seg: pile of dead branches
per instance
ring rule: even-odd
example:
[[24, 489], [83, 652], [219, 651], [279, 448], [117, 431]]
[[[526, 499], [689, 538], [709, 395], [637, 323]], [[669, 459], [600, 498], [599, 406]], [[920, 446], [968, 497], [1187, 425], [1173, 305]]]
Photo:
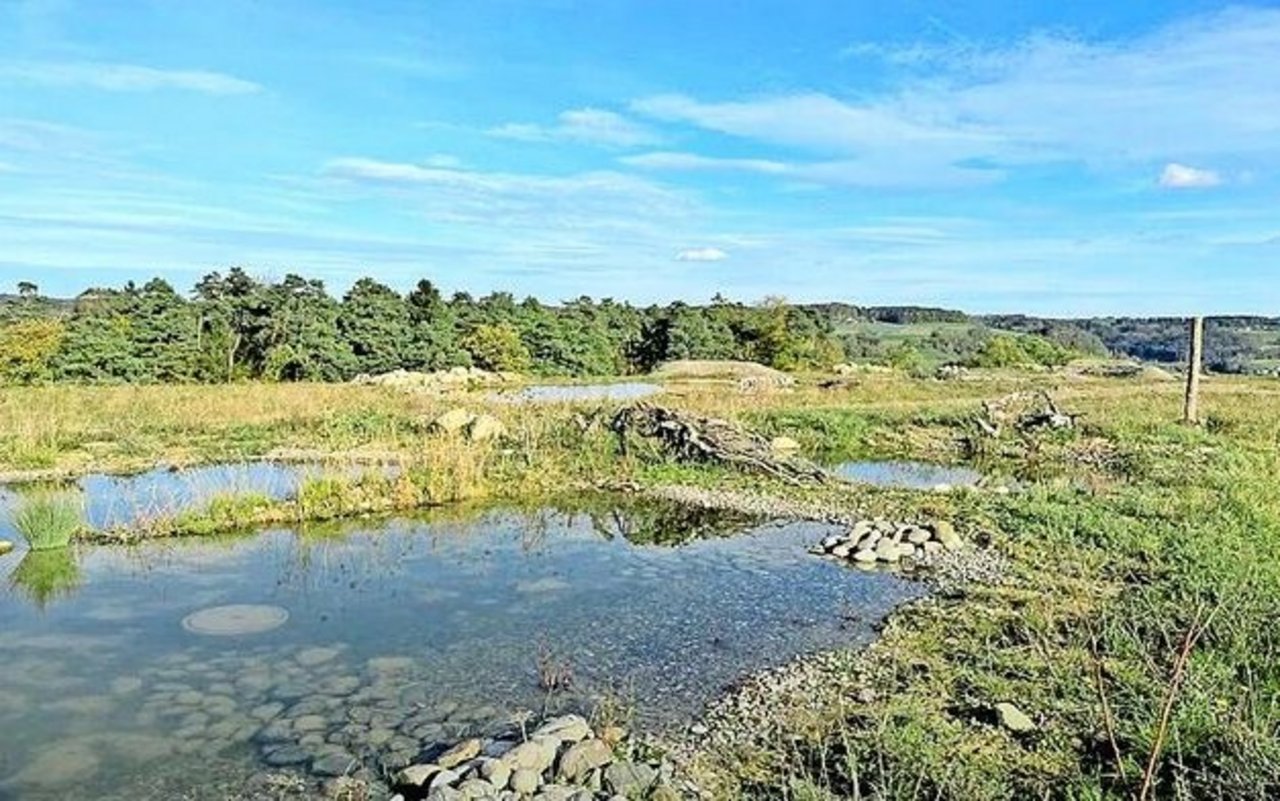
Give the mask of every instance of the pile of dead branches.
[[831, 476], [810, 461], [776, 454], [768, 439], [741, 429], [727, 421], [703, 417], [687, 412], [643, 402], [621, 408], [613, 417], [610, 428], [617, 435], [621, 451], [626, 455], [628, 434], [657, 441], [668, 454], [681, 461], [721, 463], [751, 472], [765, 474], [793, 483], [825, 483], [831, 480]]
[[999, 437], [1006, 430], [1012, 429], [1020, 433], [1028, 433], [1039, 430], [1053, 430], [1070, 429], [1076, 426], [1079, 415], [1063, 411], [1044, 390], [1034, 392], [1018, 392], [995, 400], [982, 402], [982, 410], [976, 417], [977, 426], [986, 436]]

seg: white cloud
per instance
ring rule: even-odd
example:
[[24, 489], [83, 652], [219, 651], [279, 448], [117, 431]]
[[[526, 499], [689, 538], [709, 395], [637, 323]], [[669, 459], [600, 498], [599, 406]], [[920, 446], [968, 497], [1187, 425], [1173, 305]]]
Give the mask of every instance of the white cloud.
[[[1177, 158], [1248, 161], [1280, 166], [1280, 79], [1262, 65], [1273, 63], [1280, 46], [1280, 9], [1241, 8], [1190, 18], [1133, 39], [1091, 42], [1066, 35], [1037, 34], [1006, 48], [904, 46], [875, 53], [902, 70], [891, 74], [891, 91], [845, 98], [815, 91], [710, 102], [674, 93], [638, 99], [630, 106], [635, 112], [669, 124], [682, 124], [795, 152], [788, 164], [812, 164], [808, 181], [869, 186], [956, 186], [999, 179], [1003, 173], [1027, 164], [1084, 163], [1103, 168], [1148, 168]], [[737, 169], [749, 169], [756, 159], [738, 159]], [[692, 160], [684, 168], [706, 168]]]
[[560, 114], [556, 125], [549, 126], [521, 123], [510, 123], [488, 130], [489, 135], [501, 138], [535, 142], [566, 141], [612, 147], [625, 148], [656, 144], [661, 138], [654, 132], [617, 113], [600, 109], [585, 108], [565, 111]]
[[167, 70], [128, 64], [77, 62], [14, 62], [0, 65], [0, 83], [19, 83], [50, 87], [86, 88], [115, 92], [142, 92], [162, 90], [182, 90], [214, 95], [232, 95], [253, 93], [261, 90], [260, 86], [252, 82], [221, 73], [201, 70]]
[[619, 161], [630, 166], [656, 171], [703, 172], [742, 172], [784, 177], [796, 183], [832, 186], [889, 187], [970, 186], [993, 182], [1004, 176], [1004, 171], [990, 168], [965, 168], [907, 159], [874, 161], [854, 159], [801, 162], [786, 162], [764, 159], [742, 158], [723, 158], [691, 153], [663, 151], [624, 157]]
[[676, 261], [691, 262], [715, 262], [722, 261], [729, 258], [729, 254], [723, 250], [715, 247], [702, 247], [698, 248], [685, 249], [678, 252], [675, 257]]
[[682, 152], [660, 151], [622, 157], [619, 161], [630, 166], [654, 170], [693, 171], [744, 171], [771, 174], [782, 174], [788, 172], [789, 166], [781, 162], [759, 159], [721, 158]]
[[1210, 188], [1220, 186], [1223, 182], [1222, 178], [1218, 172], [1206, 169], [1200, 169], [1176, 163], [1169, 163], [1164, 168], [1159, 178], [1159, 187], [1170, 189], [1181, 189]]

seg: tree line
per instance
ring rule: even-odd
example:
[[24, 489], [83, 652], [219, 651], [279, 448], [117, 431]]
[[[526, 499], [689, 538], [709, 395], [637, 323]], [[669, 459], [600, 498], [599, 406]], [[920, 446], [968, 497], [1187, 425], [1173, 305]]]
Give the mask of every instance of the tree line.
[[338, 381], [400, 369], [430, 371], [462, 366], [564, 377], [606, 376], [646, 372], [660, 362], [677, 359], [746, 359], [786, 370], [828, 366], [842, 359], [841, 345], [826, 316], [773, 298], [751, 306], [717, 297], [708, 305], [634, 306], [625, 302], [585, 297], [554, 305], [497, 291], [477, 299], [462, 291], [446, 297], [427, 279], [404, 295], [371, 278], [361, 278], [339, 299], [330, 294], [321, 281], [291, 274], [278, 281], [260, 280], [236, 268], [204, 276], [186, 296], [160, 278], [119, 288], [91, 288], [69, 302], [45, 298], [34, 284], [24, 281], [0, 306], [0, 379], [10, 384], [61, 381], [96, 383], [224, 382], [241, 380]]

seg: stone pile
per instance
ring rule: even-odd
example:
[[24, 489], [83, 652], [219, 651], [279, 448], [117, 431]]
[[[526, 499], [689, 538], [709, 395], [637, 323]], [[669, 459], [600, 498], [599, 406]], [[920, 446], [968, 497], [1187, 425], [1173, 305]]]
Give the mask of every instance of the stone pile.
[[572, 714], [548, 720], [525, 737], [463, 740], [429, 761], [412, 765], [396, 774], [393, 784], [399, 794], [392, 799], [425, 799], [429, 801], [477, 801], [481, 799], [549, 801], [593, 801], [597, 799], [653, 799], [674, 801], [682, 796], [671, 785], [670, 767], [623, 758], [625, 731], [617, 727], [606, 727], [597, 735], [583, 717]]
[[521, 381], [519, 374], [503, 372], [492, 372], [473, 367], [455, 367], [451, 369], [427, 373], [400, 369], [379, 375], [362, 374], [353, 379], [352, 383], [362, 385], [391, 387], [405, 389], [444, 389], [475, 386], [487, 386], [514, 383]]
[[813, 550], [817, 553], [867, 566], [904, 564], [919, 565], [927, 564], [944, 552], [958, 550], [964, 545], [952, 524], [946, 521], [936, 521], [923, 525], [895, 523], [885, 520], [864, 520], [856, 522], [848, 532], [827, 537]]

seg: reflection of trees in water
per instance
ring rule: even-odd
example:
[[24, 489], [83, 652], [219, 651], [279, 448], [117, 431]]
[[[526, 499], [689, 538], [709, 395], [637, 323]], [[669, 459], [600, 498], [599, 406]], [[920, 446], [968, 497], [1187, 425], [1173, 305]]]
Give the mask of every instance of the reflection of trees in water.
[[608, 540], [621, 539], [636, 545], [678, 546], [692, 541], [730, 536], [760, 523], [759, 519], [750, 516], [666, 502], [611, 496], [600, 496], [577, 503], [574, 508], [563, 512], [571, 520], [577, 514], [585, 515], [590, 521], [594, 530]]
[[42, 611], [51, 600], [70, 595], [78, 589], [82, 581], [81, 571], [73, 553], [68, 548], [50, 551], [29, 551], [16, 567], [9, 578], [9, 586], [13, 591], [25, 595]]

